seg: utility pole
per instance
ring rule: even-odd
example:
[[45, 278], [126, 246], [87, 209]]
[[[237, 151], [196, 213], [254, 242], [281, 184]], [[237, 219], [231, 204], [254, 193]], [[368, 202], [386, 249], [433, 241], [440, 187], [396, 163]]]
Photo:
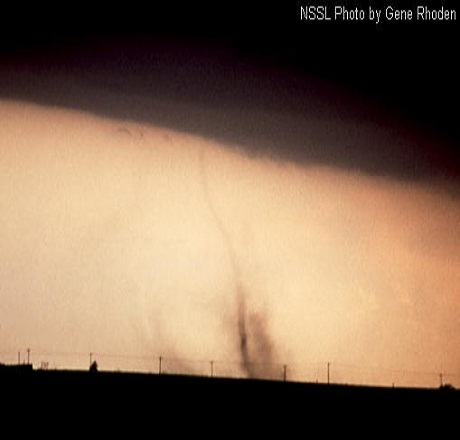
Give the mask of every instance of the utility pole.
[[20, 351], [18, 351], [18, 365], [20, 365]]
[[283, 381], [286, 382], [287, 378], [287, 366], [285, 363], [283, 366]]
[[330, 384], [330, 362], [327, 362], [327, 384]]
[[160, 355], [159, 360], [159, 373], [161, 376], [162, 370], [162, 358]]

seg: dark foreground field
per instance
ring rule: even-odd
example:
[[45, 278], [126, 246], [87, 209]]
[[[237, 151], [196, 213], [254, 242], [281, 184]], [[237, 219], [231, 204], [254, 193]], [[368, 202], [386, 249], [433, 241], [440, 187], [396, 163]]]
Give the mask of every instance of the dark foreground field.
[[404, 433], [430, 432], [439, 436], [445, 428], [449, 433], [460, 421], [460, 390], [448, 388], [394, 388], [319, 384], [258, 380], [112, 372], [62, 371], [44, 371], [25, 368], [0, 368], [0, 381], [3, 416], [12, 410], [25, 421], [33, 417], [68, 421], [66, 426], [81, 427], [93, 422], [92, 428], [101, 427], [100, 422], [104, 420], [104, 432], [115, 431], [120, 424], [151, 429], [153, 434], [158, 429], [173, 432], [180, 430], [216, 430], [216, 438], [221, 437], [226, 431], [239, 429], [258, 434], [257, 438], [279, 428], [286, 434], [292, 429], [319, 429], [318, 433], [367, 431], [370, 437], [383, 432]]

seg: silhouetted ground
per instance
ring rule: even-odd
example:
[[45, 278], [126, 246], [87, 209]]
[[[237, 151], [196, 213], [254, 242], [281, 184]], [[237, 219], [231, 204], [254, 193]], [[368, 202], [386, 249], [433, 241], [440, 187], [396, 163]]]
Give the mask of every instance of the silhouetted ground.
[[150, 429], [153, 435], [159, 430], [170, 434], [179, 431], [193, 433], [214, 432], [218, 439], [226, 432], [239, 433], [243, 439], [250, 432], [262, 436], [280, 428], [284, 434], [298, 432], [311, 433], [311, 429], [324, 433], [368, 433], [371, 437], [377, 433], [414, 433], [436, 430], [435, 434], [440, 435], [445, 428], [448, 433], [455, 425], [460, 413], [460, 391], [456, 389], [400, 388], [307, 383], [169, 375], [110, 372], [64, 371], [46, 371], [27, 369], [0, 369], [0, 381], [3, 415], [12, 410], [26, 420], [59, 420], [71, 429], [76, 428], [100, 429], [106, 434], [122, 429]]

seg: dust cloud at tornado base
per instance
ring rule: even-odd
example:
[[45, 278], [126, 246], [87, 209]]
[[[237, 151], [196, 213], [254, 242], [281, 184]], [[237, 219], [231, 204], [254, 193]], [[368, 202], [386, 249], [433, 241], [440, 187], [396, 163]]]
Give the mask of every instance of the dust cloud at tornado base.
[[1, 122], [0, 169], [0, 214], [1, 352], [16, 352], [19, 347], [31, 347], [38, 352], [81, 353], [95, 352], [233, 362], [244, 376], [263, 376], [266, 364], [288, 364], [292, 377], [300, 377], [310, 363], [327, 362], [400, 370], [459, 373], [459, 270], [460, 204], [456, 190], [440, 181], [405, 181], [342, 170], [330, 166], [302, 165], [260, 157], [251, 157], [212, 140], [146, 124], [102, 118], [79, 112], [9, 101], [0, 103]]

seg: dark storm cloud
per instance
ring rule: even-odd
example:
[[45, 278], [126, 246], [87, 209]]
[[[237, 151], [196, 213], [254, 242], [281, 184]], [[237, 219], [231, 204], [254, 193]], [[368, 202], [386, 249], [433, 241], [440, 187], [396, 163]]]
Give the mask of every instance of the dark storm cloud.
[[450, 24], [429, 24], [430, 28], [394, 27], [378, 30], [360, 25], [348, 26], [336, 24], [325, 27], [316, 23], [307, 28], [299, 19], [293, 6], [264, 8], [261, 20], [261, 9], [241, 9], [236, 5], [218, 16], [218, 21], [205, 19], [204, 10], [197, 5], [176, 11], [165, 8], [146, 15], [142, 10], [99, 20], [94, 15], [65, 30], [64, 21], [47, 28], [34, 26], [25, 37], [18, 31], [7, 34], [0, 74], [0, 96], [80, 109], [117, 118], [138, 120], [215, 138], [230, 145], [238, 144], [248, 155], [267, 156], [308, 164], [330, 164], [380, 175], [385, 174], [407, 178], [430, 176], [458, 178], [460, 166], [457, 124], [454, 111], [459, 101], [458, 68], [452, 55], [452, 45], [458, 32]]

